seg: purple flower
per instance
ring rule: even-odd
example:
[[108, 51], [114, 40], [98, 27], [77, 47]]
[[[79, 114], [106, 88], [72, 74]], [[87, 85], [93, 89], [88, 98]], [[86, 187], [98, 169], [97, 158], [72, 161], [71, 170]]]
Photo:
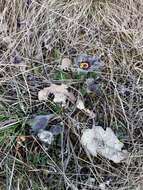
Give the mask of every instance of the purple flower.
[[75, 60], [75, 64], [78, 66], [78, 70], [84, 72], [90, 72], [101, 69], [104, 65], [103, 62], [101, 62], [100, 58], [96, 56], [86, 55], [87, 54], [82, 54], [78, 56], [77, 56]]

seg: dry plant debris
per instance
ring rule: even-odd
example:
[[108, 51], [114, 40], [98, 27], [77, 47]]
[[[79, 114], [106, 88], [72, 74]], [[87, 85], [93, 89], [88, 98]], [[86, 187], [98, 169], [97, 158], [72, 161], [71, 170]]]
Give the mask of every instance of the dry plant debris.
[[80, 99], [77, 101], [77, 105], [76, 105], [78, 109], [83, 110], [85, 110], [85, 106], [82, 100]]
[[110, 181], [109, 179], [108, 181], [100, 183], [99, 186], [100, 190], [109, 190], [109, 188], [107, 186], [109, 185]]
[[76, 103], [76, 107], [80, 110], [85, 112], [89, 117], [94, 118], [95, 117], [95, 113], [92, 111], [86, 108], [85, 107], [84, 102], [80, 99], [78, 99]]
[[68, 86], [64, 84], [59, 85], [53, 84], [52, 83], [50, 87], [43, 88], [45, 89], [39, 91], [38, 96], [38, 98], [41, 102], [43, 100], [47, 100], [48, 96], [51, 94], [55, 95], [54, 96], [53, 102], [54, 101], [56, 103], [61, 103], [63, 107], [66, 106], [66, 100], [68, 100], [72, 102], [76, 101], [75, 100], [75, 99], [74, 95], [70, 92], [68, 90]]
[[106, 128], [106, 130], [105, 130], [100, 126], [93, 126], [93, 128], [91, 129], [86, 129], [83, 133], [81, 138], [81, 142], [82, 144], [87, 150], [91, 155], [96, 156], [99, 154], [110, 160], [111, 160], [116, 163], [120, 163], [123, 160], [127, 158], [127, 154], [128, 155], [126, 150], [120, 150], [123, 148], [124, 144], [118, 140], [118, 139], [114, 133], [111, 128]]

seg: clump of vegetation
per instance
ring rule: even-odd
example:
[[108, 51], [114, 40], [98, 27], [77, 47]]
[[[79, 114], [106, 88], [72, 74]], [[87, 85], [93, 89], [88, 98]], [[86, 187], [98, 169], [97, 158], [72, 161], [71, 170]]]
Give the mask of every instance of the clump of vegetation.
[[[142, 151], [143, 145], [142, 141], [143, 137], [142, 129], [143, 123], [142, 119], [143, 97], [143, 68], [142, 21], [143, 5], [142, 0], [135, 1], [125, 0], [118, 1], [114, 0], [105, 1], [79, 0], [74, 1], [56, 0], [39, 1], [35, 0], [20, 1], [16, 0], [9, 1], [1, 0], [0, 3], [0, 156], [1, 169], [0, 176], [0, 189], [5, 189], [12, 190], [19, 189], [23, 190], [28, 189], [38, 190], [49, 189], [83, 189], [100, 189], [108, 190], [112, 189], [139, 190], [143, 186], [142, 181], [143, 169]], [[107, 150], [106, 144], [113, 144], [113, 142], [121, 143], [118, 151], [122, 152], [121, 147], [128, 152], [128, 156], [117, 163], [114, 163], [110, 156], [101, 149], [103, 147]], [[89, 148], [80, 140], [87, 131], [92, 131], [94, 126], [98, 126], [104, 135], [104, 140], [98, 136], [93, 136], [93, 142], [97, 147], [94, 154], [90, 154]], [[45, 121], [44, 124], [38, 121], [43, 127], [38, 136], [39, 127], [37, 132], [32, 134], [31, 130], [37, 130], [33, 124], [31, 128], [30, 121], [34, 118], [46, 118], [49, 114], [53, 114], [55, 119], [50, 122]], [[106, 133], [109, 129], [115, 141], [107, 142]], [[43, 130], [44, 132], [44, 142], [50, 142], [45, 145], [39, 137], [43, 139]], [[45, 138], [49, 138], [49, 133], [52, 140], [46, 141]]]

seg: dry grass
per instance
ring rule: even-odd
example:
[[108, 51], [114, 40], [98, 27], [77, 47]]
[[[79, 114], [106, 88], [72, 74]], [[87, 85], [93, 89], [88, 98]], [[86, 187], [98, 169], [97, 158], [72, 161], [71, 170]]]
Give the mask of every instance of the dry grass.
[[[1, 130], [0, 139], [1, 168], [0, 177], [0, 189], [16, 190], [71, 189], [98, 189], [100, 183], [109, 179], [110, 181], [109, 190], [143, 190], [143, 184], [143, 108], [143, 15], [143, 0], [122, 0], [118, 1], [114, 0], [103, 1], [85, 0], [44, 0], [29, 0], [25, 1], [19, 0], [0, 0], [0, 106], [0, 114], [7, 116], [9, 123], [14, 123], [12, 129], [6, 123], [6, 131]], [[61, 58], [65, 55], [72, 57], [76, 54], [86, 53], [101, 55], [105, 63], [105, 67], [101, 73], [96, 73], [101, 77], [102, 93], [99, 97], [87, 97], [87, 103], [92, 109], [96, 111], [96, 119], [94, 122], [104, 127], [108, 126], [113, 128], [116, 133], [124, 143], [130, 154], [127, 162], [120, 164], [114, 164], [100, 157], [96, 158], [89, 158], [80, 145], [79, 140], [82, 129], [93, 123], [90, 119], [79, 113], [74, 113], [70, 109], [65, 111], [61, 110], [60, 113], [49, 102], [41, 103], [37, 100], [37, 95], [38, 91], [50, 82], [58, 71], [57, 67]], [[33, 114], [46, 113], [49, 109], [60, 115], [65, 124], [65, 133], [61, 135], [57, 141], [47, 150], [31, 137], [17, 150], [16, 138], [20, 135], [29, 135], [28, 130], [25, 124], [27, 119]], [[80, 91], [80, 80], [72, 78], [64, 82], [71, 85], [76, 84], [76, 88]], [[88, 181], [92, 178], [96, 181], [92, 184]], [[19, 64], [17, 58], [21, 59]], [[77, 128], [78, 123], [81, 127]], [[15, 123], [18, 120], [19, 124]]]

